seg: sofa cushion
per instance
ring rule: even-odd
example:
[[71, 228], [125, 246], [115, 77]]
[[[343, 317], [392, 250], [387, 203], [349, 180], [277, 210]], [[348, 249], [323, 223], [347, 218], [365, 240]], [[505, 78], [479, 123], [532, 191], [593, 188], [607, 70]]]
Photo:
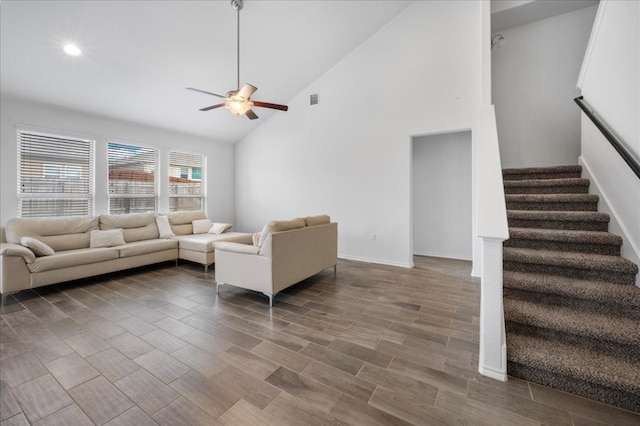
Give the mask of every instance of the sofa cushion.
[[167, 215], [173, 232], [176, 235], [184, 235], [193, 234], [193, 229], [192, 224], [193, 220], [207, 219], [206, 215], [204, 211], [180, 211], [178, 212], [172, 212]]
[[168, 216], [164, 215], [157, 215], [155, 219], [156, 219], [156, 224], [158, 228], [159, 234], [159, 238], [163, 239], [172, 237], [175, 235], [172, 230], [169, 221]]
[[221, 234], [197, 234], [178, 236], [174, 237], [179, 243], [179, 247], [180, 249], [196, 251], [206, 253], [214, 252], [215, 247], [215, 243], [223, 241], [234, 242], [244, 244], [252, 244], [252, 235], [247, 233], [228, 232]]
[[117, 246], [125, 244], [123, 233], [123, 229], [110, 229], [108, 230], [94, 230], [90, 232], [90, 248], [96, 248]]
[[266, 224], [263, 229], [258, 243], [258, 247], [262, 247], [267, 237], [270, 233], [290, 230], [297, 229], [305, 227], [305, 223], [304, 219], [300, 218], [284, 221], [272, 221]]
[[94, 263], [101, 262], [118, 258], [119, 254], [117, 248], [91, 248], [71, 250], [57, 252], [53, 255], [49, 256], [39, 257], [32, 263], [27, 265], [29, 269], [32, 273], [41, 272]]
[[45, 256], [52, 255], [55, 253], [53, 249], [46, 244], [39, 240], [35, 238], [29, 237], [21, 237], [20, 240], [21, 245], [30, 249], [37, 256]]
[[192, 221], [193, 233], [194, 234], [200, 234], [207, 233], [211, 227], [212, 226], [212, 222], [208, 219], [198, 219], [200, 220], [196, 220]]
[[140, 255], [178, 248], [178, 241], [171, 239], [156, 239], [152, 240], [149, 240], [133, 242], [122, 246], [116, 247], [118, 249], [120, 257], [128, 257]]
[[20, 244], [20, 238], [24, 236], [36, 238], [49, 246], [56, 252], [61, 251], [89, 247], [89, 231], [99, 228], [99, 217], [69, 217], [67, 218], [52, 218], [48, 219], [30, 218], [13, 218], [8, 221], [6, 227], [6, 236], [7, 242], [15, 244]]
[[330, 216], [326, 215], [318, 215], [316, 216], [310, 216], [303, 218], [306, 226], [314, 226], [326, 224], [330, 223]]
[[108, 215], [102, 215], [99, 217], [100, 225], [100, 229], [105, 230], [123, 228], [125, 242], [130, 242], [155, 239], [159, 237], [159, 233], [154, 213], [136, 213], [134, 214]]

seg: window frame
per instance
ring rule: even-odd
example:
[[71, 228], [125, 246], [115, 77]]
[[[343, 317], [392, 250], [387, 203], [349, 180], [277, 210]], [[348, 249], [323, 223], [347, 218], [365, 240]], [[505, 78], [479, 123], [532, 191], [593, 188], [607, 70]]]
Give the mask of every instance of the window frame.
[[[207, 195], [206, 175], [207, 169], [207, 158], [206, 154], [185, 150], [173, 149], [168, 149], [167, 155], [168, 207], [168, 212], [181, 211], [173, 207], [172, 200], [195, 198], [200, 198], [200, 211], [206, 211]], [[184, 165], [173, 161], [175, 155], [189, 157], [199, 157], [200, 161], [199, 165], [195, 166], [189, 166], [191, 170], [188, 170], [187, 180], [195, 181], [200, 181], [200, 195], [188, 194], [173, 194], [172, 184], [174, 186], [178, 184], [177, 182], [172, 182], [171, 178], [182, 178], [182, 170]], [[199, 179], [193, 179], [193, 169], [198, 167], [200, 175]], [[172, 169], [176, 169], [177, 175], [172, 174]], [[193, 211], [197, 209], [187, 209]]]
[[[107, 213], [109, 214], [157, 213], [158, 209], [160, 193], [159, 186], [159, 173], [160, 159], [158, 147], [150, 145], [107, 138], [106, 143], [106, 180], [107, 186], [106, 190], [107, 198]], [[122, 193], [112, 192], [111, 167], [111, 155], [112, 145], [134, 149], [144, 150], [146, 156], [150, 151], [153, 162], [153, 178], [152, 193]], [[135, 208], [132, 212], [130, 207], [123, 212], [112, 208], [112, 201], [119, 200], [153, 200], [153, 209], [145, 208]], [[150, 163], [144, 163], [142, 173], [146, 173], [146, 165]]]
[[[92, 216], [95, 210], [95, 161], [96, 137], [60, 130], [51, 130], [19, 125], [16, 129], [17, 191], [17, 217], [28, 218], [63, 217]], [[67, 176], [65, 172], [66, 167], [78, 168], [80, 172]], [[77, 147], [68, 151], [67, 159], [63, 156], [65, 143]], [[45, 191], [48, 185], [52, 188], [59, 187], [64, 189], [57, 191]], [[76, 191], [67, 191], [68, 188], [81, 189]], [[58, 173], [49, 173], [56, 167]], [[84, 168], [86, 175], [82, 174]]]

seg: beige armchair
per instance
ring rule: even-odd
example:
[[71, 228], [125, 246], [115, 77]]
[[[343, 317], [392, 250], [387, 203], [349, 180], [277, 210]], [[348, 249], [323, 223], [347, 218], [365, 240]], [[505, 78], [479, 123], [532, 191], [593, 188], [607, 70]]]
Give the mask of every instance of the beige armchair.
[[282, 290], [330, 267], [337, 268], [337, 223], [331, 223], [328, 216], [315, 216], [288, 221], [276, 221], [268, 223], [258, 239], [258, 233], [254, 239], [255, 246], [228, 242], [217, 243], [215, 247], [215, 273], [218, 292], [221, 285], [227, 284], [263, 293], [269, 297], [270, 306], [272, 306], [274, 296]]

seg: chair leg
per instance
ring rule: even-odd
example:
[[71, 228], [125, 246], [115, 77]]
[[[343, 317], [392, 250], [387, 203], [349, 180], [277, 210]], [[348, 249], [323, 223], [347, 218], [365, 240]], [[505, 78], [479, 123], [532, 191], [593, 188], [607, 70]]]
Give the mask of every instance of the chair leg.
[[1, 302], [0, 306], [4, 306], [5, 305], [8, 294], [4, 293], [2, 293], [1, 298]]
[[204, 273], [207, 274], [208, 272], [208, 266], [206, 263], [204, 266]]
[[269, 297], [269, 304], [270, 308], [273, 307], [273, 299], [274, 295], [272, 294], [268, 294], [270, 293], [263, 292], [263, 294]]

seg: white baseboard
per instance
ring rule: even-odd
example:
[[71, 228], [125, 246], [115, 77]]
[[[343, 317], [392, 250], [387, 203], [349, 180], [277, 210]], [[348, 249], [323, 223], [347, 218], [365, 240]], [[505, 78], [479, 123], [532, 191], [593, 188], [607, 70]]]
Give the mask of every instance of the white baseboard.
[[339, 254], [337, 258], [348, 260], [370, 263], [392, 266], [407, 268], [413, 268], [414, 266], [413, 262], [409, 263], [397, 262], [372, 258], [354, 256]]
[[497, 371], [491, 368], [482, 366], [479, 366], [478, 370], [481, 375], [500, 381], [505, 382], [507, 381], [508, 377], [507, 373], [503, 371]]
[[448, 256], [444, 256], [446, 255], [432, 253], [414, 252], [414, 255], [432, 257], [440, 258], [445, 259], [451, 259], [468, 261], [472, 261], [472, 258], [468, 257]]

